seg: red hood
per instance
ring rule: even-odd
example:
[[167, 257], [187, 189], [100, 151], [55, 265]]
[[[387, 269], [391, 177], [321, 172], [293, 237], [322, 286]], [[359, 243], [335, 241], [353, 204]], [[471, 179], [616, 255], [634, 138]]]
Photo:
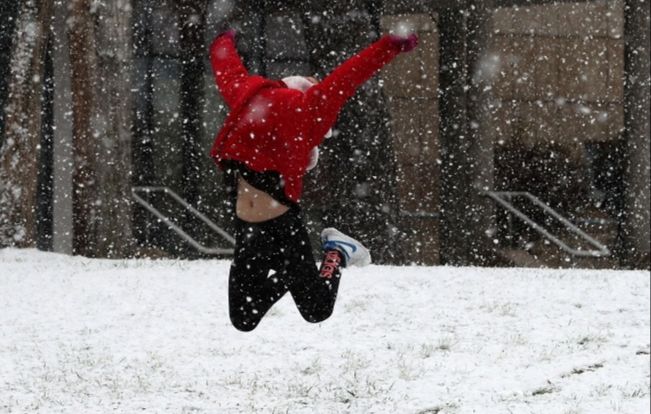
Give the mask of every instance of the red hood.
[[276, 81], [267, 79], [261, 76], [251, 76], [237, 88], [237, 98], [233, 104], [230, 112], [226, 118], [223, 125], [216, 138], [209, 155], [219, 163], [221, 160], [219, 156], [221, 149], [229, 134], [240, 118], [241, 113], [246, 107], [248, 102], [261, 90], [268, 87], [287, 87], [282, 81]]

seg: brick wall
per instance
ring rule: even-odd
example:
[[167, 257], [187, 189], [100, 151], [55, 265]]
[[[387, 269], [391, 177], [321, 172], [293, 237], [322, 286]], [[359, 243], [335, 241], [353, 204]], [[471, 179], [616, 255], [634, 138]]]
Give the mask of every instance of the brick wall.
[[519, 139], [525, 144], [547, 142], [576, 143], [590, 141], [607, 141], [617, 139], [624, 125], [623, 106], [624, 64], [623, 1], [617, 0], [580, 3], [569, 3], [528, 7], [498, 8], [492, 15], [492, 32], [486, 62], [494, 96], [499, 100], [498, 108], [494, 113], [499, 140]]
[[421, 14], [386, 16], [382, 18], [382, 29], [388, 32], [396, 30], [401, 26], [407, 26], [419, 33], [420, 45], [413, 52], [399, 56], [382, 72], [383, 88], [391, 118], [390, 127], [392, 146], [397, 166], [395, 184], [397, 190], [399, 226], [405, 236], [403, 241], [405, 261], [427, 264], [438, 264], [439, 258], [440, 162], [438, 101], [439, 43], [435, 20], [429, 15]]

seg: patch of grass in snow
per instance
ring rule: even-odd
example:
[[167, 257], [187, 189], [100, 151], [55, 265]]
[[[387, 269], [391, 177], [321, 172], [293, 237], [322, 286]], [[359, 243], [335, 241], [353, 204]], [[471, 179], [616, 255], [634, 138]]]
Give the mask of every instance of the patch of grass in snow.
[[598, 346], [607, 343], [609, 340], [607, 334], [597, 333], [589, 333], [573, 337], [569, 339], [570, 345], [578, 345], [584, 349], [593, 346]]
[[352, 350], [347, 350], [342, 353], [342, 358], [344, 359], [343, 368], [344, 372], [352, 372], [361, 370], [365, 369], [369, 367], [371, 363], [370, 359], [365, 357], [363, 354], [351, 351]]
[[529, 344], [529, 339], [528, 341], [527, 337], [520, 333], [515, 334], [507, 336], [508, 343], [518, 346], [524, 346], [528, 344]]
[[642, 385], [640, 384], [630, 386], [625, 389], [621, 387], [618, 387], [623, 398], [628, 399], [641, 398], [645, 398], [650, 395], [649, 384]]
[[645, 348], [641, 349], [636, 352], [636, 355], [649, 355], [650, 353], [649, 347], [648, 346]]
[[315, 357], [305, 368], [301, 369], [301, 373], [304, 375], [318, 375], [321, 371], [322, 373], [322, 368], [321, 359], [317, 357]]
[[573, 393], [568, 395], [564, 402], [565, 404], [565, 409], [558, 414], [584, 414], [584, 412], [580, 405], [583, 403], [581, 396], [580, 396]]
[[494, 313], [500, 316], [509, 317], [516, 317], [517, 313], [516, 311], [518, 306], [516, 303], [508, 302], [488, 301], [480, 305], [480, 309], [488, 313]]
[[437, 347], [430, 343], [422, 343], [420, 347], [419, 354], [422, 359], [427, 359], [431, 357]]
[[364, 357], [362, 354], [348, 350], [341, 354], [344, 361], [341, 368], [343, 372], [340, 383], [341, 387], [337, 386], [332, 391], [340, 403], [349, 404], [355, 399], [388, 398], [389, 392], [394, 384], [389, 385], [380, 383], [376, 379], [369, 376], [364, 376], [360, 373], [370, 367], [371, 363], [370, 359]]
[[400, 353], [398, 357], [397, 367], [398, 369], [399, 378], [408, 381], [413, 381], [423, 376], [424, 370], [422, 364], [417, 360], [409, 356], [407, 356], [403, 353]]
[[452, 414], [457, 411], [458, 407], [455, 403], [450, 403], [442, 406], [438, 406], [421, 410], [415, 414]]
[[622, 406], [622, 402], [618, 400], [610, 400], [609, 403], [610, 407], [612, 408], [613, 412], [622, 412], [623, 408]]
[[288, 392], [291, 396], [291, 398], [302, 400], [307, 402], [311, 397], [310, 393], [315, 388], [315, 384], [302, 382], [303, 381], [298, 381], [293, 383], [288, 386]]
[[568, 376], [574, 375], [578, 375], [582, 374], [586, 372], [591, 372], [603, 367], [603, 363], [596, 363], [594, 364], [593, 364], [581, 367], [577, 367], [573, 368], [571, 372], [562, 375], [563, 378], [570, 377]]
[[223, 379], [222, 384], [227, 387], [231, 387], [235, 386], [242, 387], [244, 386], [244, 380], [241, 374], [230, 374], [230, 375], [226, 375]]
[[613, 388], [612, 384], [600, 383], [602, 384], [597, 384], [591, 392], [590, 395], [594, 397], [602, 397], [602, 398], [608, 395], [612, 389]]
[[558, 387], [557, 387], [549, 381], [547, 381], [548, 383], [547, 385], [543, 386], [532, 391], [532, 396], [537, 396], [546, 394], [550, 394], [559, 391]]
[[390, 391], [393, 385], [385, 386], [367, 377], [363, 380], [356, 377], [351, 381], [346, 381], [341, 389], [335, 390], [336, 399], [341, 403], [349, 404], [356, 399], [374, 399], [378, 402], [386, 402], [390, 400]]
[[444, 352], [450, 351], [455, 344], [458, 343], [458, 339], [456, 337], [452, 336], [443, 336], [441, 337], [440, 337], [437, 344], [436, 349], [440, 351], [446, 351]]
[[30, 406], [68, 406], [76, 402], [97, 399], [124, 400], [127, 395], [149, 393], [153, 387], [151, 379], [159, 376], [164, 369], [161, 356], [149, 353], [146, 358], [116, 359], [109, 350], [101, 347], [92, 347], [88, 345], [76, 346], [61, 345], [56, 355], [56, 359], [37, 354], [35, 363], [32, 368], [30, 374], [36, 387], [27, 382], [21, 385], [31, 396]]
[[552, 361], [556, 358], [557, 358], [560, 352], [559, 349], [559, 345], [555, 344], [551, 347], [544, 346], [542, 350], [541, 349], [538, 356], [538, 360], [541, 362], [547, 362]]
[[344, 306], [346, 312], [365, 311], [367, 310], [369, 301], [367, 300], [363, 299], [353, 299], [346, 302]]

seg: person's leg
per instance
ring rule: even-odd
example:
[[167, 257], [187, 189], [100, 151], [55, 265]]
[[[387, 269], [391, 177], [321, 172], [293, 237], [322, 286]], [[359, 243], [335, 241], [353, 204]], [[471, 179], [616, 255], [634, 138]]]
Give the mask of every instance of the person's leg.
[[239, 331], [252, 331], [271, 307], [287, 292], [288, 288], [282, 279], [276, 275], [269, 277], [270, 270], [280, 268], [277, 241], [269, 225], [248, 223], [236, 219], [236, 245], [234, 258], [231, 267], [229, 277], [229, 309], [231, 322]]
[[291, 222], [285, 227], [286, 235], [283, 242], [286, 264], [281, 271], [281, 279], [286, 280], [293, 298], [299, 311], [304, 319], [314, 323], [323, 321], [331, 315], [336, 301], [340, 277], [340, 269], [343, 265], [341, 252], [334, 250], [325, 251], [321, 269], [317, 268], [313, 254], [307, 230], [299, 213], [294, 213]]

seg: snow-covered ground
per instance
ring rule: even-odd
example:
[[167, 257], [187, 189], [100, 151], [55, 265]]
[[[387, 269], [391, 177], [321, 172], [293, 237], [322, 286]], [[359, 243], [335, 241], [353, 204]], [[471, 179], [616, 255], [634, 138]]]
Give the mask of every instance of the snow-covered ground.
[[551, 270], [373, 266], [345, 271], [334, 316], [320, 325], [303, 322], [289, 296], [284, 297], [255, 331], [243, 334], [230, 326], [227, 311], [227, 261], [122, 261], [92, 260], [26, 250], [0, 250], [0, 412], [85, 413], [123, 412], [182, 413], [558, 413], [649, 413], [650, 274], [644, 271]]

